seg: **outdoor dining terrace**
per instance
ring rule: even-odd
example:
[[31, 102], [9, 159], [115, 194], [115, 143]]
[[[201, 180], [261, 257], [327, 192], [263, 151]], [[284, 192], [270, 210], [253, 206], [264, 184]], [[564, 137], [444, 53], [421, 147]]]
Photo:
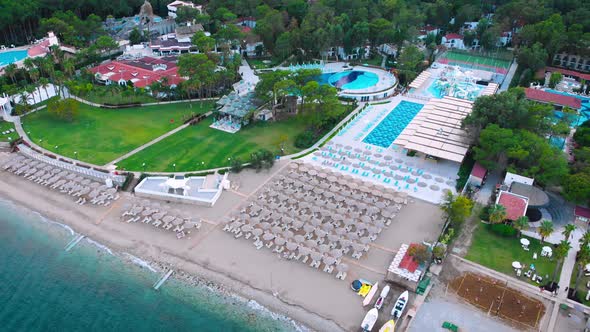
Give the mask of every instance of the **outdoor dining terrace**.
[[256, 193], [245, 205], [226, 219], [224, 230], [235, 237], [250, 240], [257, 249], [267, 248], [277, 254], [280, 258], [303, 263], [328, 273], [338, 270], [336, 278], [344, 280], [349, 267], [345, 260], [351, 258], [359, 261], [371, 249], [371, 245], [383, 230], [389, 226], [407, 201], [407, 194], [396, 192], [379, 185], [306, 163], [292, 162], [287, 170], [283, 170]]

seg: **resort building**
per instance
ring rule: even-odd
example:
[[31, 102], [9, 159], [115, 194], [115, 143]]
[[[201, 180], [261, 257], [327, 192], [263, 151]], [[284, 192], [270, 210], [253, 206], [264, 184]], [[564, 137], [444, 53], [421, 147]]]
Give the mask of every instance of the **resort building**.
[[218, 174], [196, 177], [188, 177], [180, 176], [170, 177], [158, 176], [145, 178], [135, 187], [134, 191], [137, 196], [178, 202], [209, 206], [213, 206], [221, 194], [222, 190], [230, 188], [227, 173], [222, 176]]
[[4, 96], [0, 96], [0, 117], [4, 119], [8, 119], [11, 116], [12, 108], [10, 100], [7, 95], [2, 95]]
[[461, 35], [456, 33], [449, 33], [442, 37], [441, 44], [449, 48], [465, 49], [466, 48], [463, 41], [464, 39], [465, 38]]
[[505, 207], [506, 211], [506, 219], [513, 221], [525, 215], [527, 210], [529, 201], [527, 197], [506, 191], [500, 191], [499, 195], [497, 196], [496, 203]]
[[184, 7], [196, 9], [200, 11], [202, 14], [202, 7], [201, 5], [197, 5], [193, 4], [195, 3], [176, 0], [176, 1], [173, 2], [167, 5], [168, 12], [168, 16], [172, 18], [177, 18], [177, 13], [179, 8]]
[[590, 221], [590, 209], [586, 207], [578, 206], [576, 206], [574, 210], [575, 220], [575, 221], [585, 225]]
[[445, 96], [443, 99], [431, 99], [404, 129], [395, 140], [394, 144], [405, 149], [418, 152], [429, 158], [435, 158], [453, 161], [458, 163], [462, 162], [471, 144], [470, 137], [465, 130], [461, 128], [461, 122], [467, 115], [471, 113], [473, 105], [472, 101]]
[[568, 107], [578, 111], [581, 107], [581, 100], [575, 97], [562, 94], [545, 91], [539, 89], [529, 88], [525, 88], [525, 95], [527, 99], [532, 100], [538, 102], [550, 104], [556, 106], [560, 108]]
[[[553, 60], [553, 64], [561, 67], [568, 68], [575, 70], [580, 70], [590, 72], [590, 56], [587, 56], [575, 54], [571, 54], [564, 52], [563, 53], [559, 53], [554, 56]], [[589, 76], [590, 74], [585, 74]]]
[[117, 84], [125, 86], [131, 81], [134, 87], [144, 88], [157, 81], [161, 81], [166, 78], [169, 86], [175, 87], [184, 79], [179, 76], [175, 58], [162, 58], [158, 59], [149, 57], [144, 57], [134, 60], [130, 60], [112, 61], [89, 69], [95, 76], [96, 81], [104, 85]]
[[433, 35], [435, 36], [441, 32], [441, 29], [430, 25], [425, 25], [419, 32], [418, 39], [422, 40], [426, 39], [428, 35]]
[[244, 17], [238, 18], [236, 25], [243, 27], [247, 27], [251, 29], [254, 29], [256, 26], [256, 18], [252, 16], [247, 16], [249, 17]]
[[467, 181], [468, 184], [472, 186], [482, 186], [484, 183], [487, 176], [487, 169], [485, 169], [482, 165], [477, 162], [475, 162], [475, 163], [469, 177]]

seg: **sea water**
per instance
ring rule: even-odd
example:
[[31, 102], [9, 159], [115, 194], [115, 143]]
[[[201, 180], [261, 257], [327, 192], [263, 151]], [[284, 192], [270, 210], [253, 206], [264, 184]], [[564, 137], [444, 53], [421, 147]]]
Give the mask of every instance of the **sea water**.
[[157, 292], [151, 287], [162, 275], [147, 263], [128, 254], [115, 252], [93, 241], [84, 240], [67, 253], [64, 248], [68, 242], [77, 236], [71, 228], [45, 219], [42, 216], [0, 200], [0, 330], [7, 331], [237, 331], [294, 331], [302, 329], [289, 319], [272, 313], [254, 302], [220, 292], [204, 285], [190, 286], [171, 277]]

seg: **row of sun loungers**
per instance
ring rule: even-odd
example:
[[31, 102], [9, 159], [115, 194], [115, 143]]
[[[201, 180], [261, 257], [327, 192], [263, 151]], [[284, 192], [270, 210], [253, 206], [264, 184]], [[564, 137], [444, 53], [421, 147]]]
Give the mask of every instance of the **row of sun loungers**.
[[370, 243], [376, 240], [381, 231], [389, 225], [407, 201], [407, 194], [386, 192], [383, 188], [370, 183], [352, 179], [344, 175], [327, 170], [319, 171], [305, 164], [292, 163], [289, 171], [284, 171], [263, 187], [257, 194], [255, 200], [227, 219], [223, 229], [237, 238], [252, 240], [257, 249], [268, 248], [282, 258], [297, 261], [331, 274], [336, 267], [338, 279], [345, 279], [348, 267], [341, 259], [346, 255], [359, 260], [370, 248]]
[[147, 200], [143, 200], [143, 201], [124, 207], [121, 217], [121, 221], [132, 223], [138, 222], [152, 225], [157, 228], [161, 228], [175, 232], [178, 239], [184, 238], [193, 229], [197, 230], [200, 229], [202, 222], [196, 219], [178, 216], [162, 208], [160, 204], [156, 202], [151, 202]]
[[21, 155], [17, 155], [2, 166], [3, 170], [8, 171], [25, 178], [31, 181], [67, 195], [77, 198], [76, 204], [83, 205], [89, 202], [95, 205], [109, 206], [114, 201], [120, 197], [115, 188], [110, 188], [105, 185], [87, 178], [75, 173], [67, 171], [41, 161], [32, 159]]

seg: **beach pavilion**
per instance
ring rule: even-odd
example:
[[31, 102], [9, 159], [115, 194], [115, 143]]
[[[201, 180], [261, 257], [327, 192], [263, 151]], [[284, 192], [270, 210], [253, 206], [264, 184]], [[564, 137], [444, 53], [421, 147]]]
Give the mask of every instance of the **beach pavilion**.
[[258, 109], [261, 104], [255, 97], [253, 92], [245, 95], [241, 96], [234, 92], [233, 92], [217, 100], [217, 104], [221, 107], [217, 111], [219, 115], [218, 119], [209, 127], [231, 133], [234, 133], [240, 130], [242, 125], [248, 124], [251, 119], [250, 115]]
[[470, 146], [471, 139], [466, 131], [461, 128], [462, 120], [472, 111], [473, 101], [446, 96], [441, 99], [432, 98], [422, 109], [406, 127], [395, 140], [394, 144], [411, 151], [415, 151], [424, 155], [427, 157], [447, 160], [458, 163], [462, 162]]

